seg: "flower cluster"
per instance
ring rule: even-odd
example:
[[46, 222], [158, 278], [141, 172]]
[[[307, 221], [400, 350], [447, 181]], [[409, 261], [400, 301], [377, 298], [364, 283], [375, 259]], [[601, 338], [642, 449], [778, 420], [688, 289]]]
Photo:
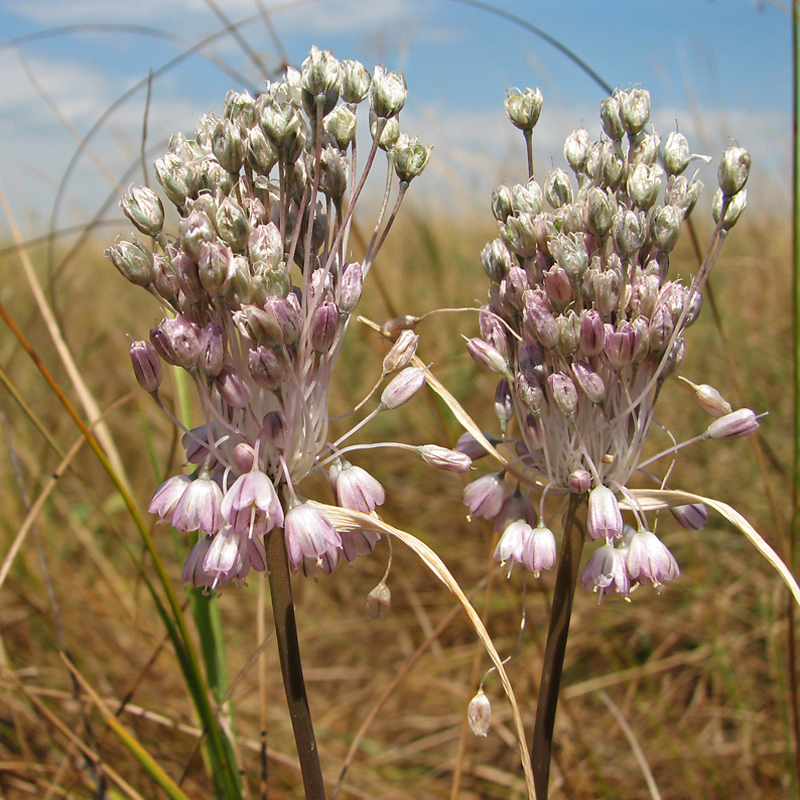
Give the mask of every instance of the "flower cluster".
[[[501, 376], [494, 401], [504, 439], [515, 454], [508, 471], [523, 485], [543, 487], [540, 517], [547, 492], [588, 496], [588, 536], [605, 543], [588, 563], [582, 582], [597, 591], [628, 593], [635, 583], [659, 586], [679, 573], [673, 557], [652, 532], [625, 485], [641, 465], [642, 448], [652, 424], [654, 405], [665, 380], [675, 372], [685, 353], [684, 333], [700, 313], [703, 286], [721, 242], [744, 208], [750, 158], [740, 146], [727, 149], [719, 169], [719, 190], [712, 206], [716, 227], [710, 253], [690, 286], [669, 278], [671, 253], [703, 186], [684, 174], [694, 157], [683, 134], [672, 131], [664, 141], [650, 126], [650, 95], [641, 88], [616, 92], [601, 103], [602, 138], [593, 142], [586, 128], [573, 131], [566, 139], [563, 152], [574, 178], [561, 168], [552, 170], [541, 185], [533, 179], [529, 134], [539, 118], [542, 102], [539, 91], [511, 92], [506, 104], [510, 120], [524, 132], [529, 146], [529, 182], [496, 190], [491, 203], [500, 233], [482, 252], [482, 265], [492, 284], [480, 317], [480, 337], [467, 341], [468, 350], [479, 364]], [[507, 495], [503, 473], [481, 477], [466, 487], [463, 498], [471, 513], [491, 519], [501, 536], [494, 558], [502, 562], [520, 562], [534, 573], [554, 565], [556, 540], [519, 488]], [[696, 387], [701, 404], [717, 416], [706, 437], [742, 435], [757, 427], [754, 413], [746, 409], [732, 413], [711, 387]], [[624, 525], [619, 501], [626, 501], [636, 517], [638, 531]], [[510, 421], [516, 420], [516, 440], [505, 435]], [[474, 455], [475, 441], [468, 438], [460, 446]], [[703, 515], [701, 509], [689, 509], [683, 520]]]
[[[282, 530], [291, 567], [310, 575], [318, 568], [328, 574], [342, 556], [349, 561], [372, 550], [379, 534], [339, 532], [297, 489], [309, 473], [324, 469], [340, 506], [369, 514], [384, 501], [384, 489], [370, 474], [344, 460], [341, 448], [328, 442], [328, 395], [330, 378], [348, 322], [360, 298], [363, 283], [410, 181], [425, 168], [431, 151], [399, 130], [398, 115], [408, 95], [404, 77], [377, 67], [372, 75], [358, 62], [336, 60], [331, 53], [314, 48], [300, 70], [288, 69], [282, 82], [270, 83], [259, 97], [231, 92], [225, 99], [223, 119], [210, 114], [200, 119], [192, 139], [175, 134], [166, 155], [156, 161], [158, 180], [180, 216], [176, 239], [163, 234], [164, 210], [157, 194], [145, 187], [132, 189], [120, 204], [131, 222], [157, 245], [151, 248], [139, 241], [117, 243], [106, 253], [124, 276], [154, 294], [167, 314], [144, 341], [133, 342], [131, 355], [138, 382], [159, 401], [162, 362], [186, 370], [198, 392], [206, 423], [182, 436], [188, 462], [196, 467], [191, 475], [173, 475], [157, 489], [149, 509], [182, 532], [198, 532], [199, 538], [184, 567], [184, 580], [216, 588], [265, 567], [264, 536]], [[399, 179], [395, 208], [387, 217], [385, 201], [368, 250], [360, 263], [348, 263], [346, 257], [354, 207], [379, 150], [386, 151], [390, 167], [386, 200]], [[381, 409], [400, 406], [426, 383], [423, 371], [409, 365], [417, 340], [412, 336], [384, 373], [398, 372], [382, 395]], [[356, 106], [367, 100], [372, 145], [357, 176]]]

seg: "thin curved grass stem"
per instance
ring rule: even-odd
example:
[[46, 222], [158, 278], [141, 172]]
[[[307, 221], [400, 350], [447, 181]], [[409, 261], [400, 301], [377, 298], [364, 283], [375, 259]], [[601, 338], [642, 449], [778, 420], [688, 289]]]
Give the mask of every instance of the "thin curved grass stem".
[[531, 757], [537, 800], [547, 800], [554, 724], [572, 607], [583, 545], [583, 532], [580, 525], [576, 524], [575, 516], [581, 500], [580, 496], [572, 495], [565, 517], [564, 530], [558, 561], [549, 628], [546, 642], [533, 736]]

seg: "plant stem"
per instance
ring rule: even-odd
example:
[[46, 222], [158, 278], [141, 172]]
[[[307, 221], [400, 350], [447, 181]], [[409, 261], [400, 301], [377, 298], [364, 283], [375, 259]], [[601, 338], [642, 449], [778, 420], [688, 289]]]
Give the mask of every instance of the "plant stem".
[[310, 711], [303, 678], [289, 570], [284, 538], [280, 530], [274, 530], [266, 539], [266, 551], [275, 628], [282, 677], [299, 758], [306, 800], [325, 800], [325, 791]]
[[547, 800], [554, 723], [572, 607], [583, 543], [583, 527], [576, 524], [575, 513], [583, 498], [572, 494], [565, 517], [563, 538], [558, 560], [552, 607], [544, 657], [534, 730], [531, 756], [537, 800]]

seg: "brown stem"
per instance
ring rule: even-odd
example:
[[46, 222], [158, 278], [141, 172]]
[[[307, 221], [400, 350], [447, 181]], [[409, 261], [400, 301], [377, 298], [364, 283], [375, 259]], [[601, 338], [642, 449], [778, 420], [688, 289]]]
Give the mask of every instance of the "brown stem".
[[583, 532], [580, 525], [575, 524], [575, 514], [583, 496], [572, 495], [564, 520], [564, 531], [558, 560], [552, 607], [544, 657], [534, 730], [531, 756], [537, 800], [547, 800], [554, 723], [573, 601], [583, 543]]
[[283, 532], [276, 530], [267, 536], [266, 551], [275, 628], [282, 677], [299, 758], [306, 800], [325, 800], [324, 786], [311, 716], [303, 677], [287, 557]]

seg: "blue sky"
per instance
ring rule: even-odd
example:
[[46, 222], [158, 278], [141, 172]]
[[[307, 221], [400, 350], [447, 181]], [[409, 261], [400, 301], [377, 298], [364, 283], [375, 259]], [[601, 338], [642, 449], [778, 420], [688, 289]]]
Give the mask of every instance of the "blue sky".
[[[546, 103], [535, 138], [539, 163], [560, 165], [563, 137], [583, 124], [597, 137], [600, 87], [556, 48], [511, 21], [454, 0], [323, 0], [279, 3], [261, 0], [290, 62], [299, 64], [313, 44], [372, 66], [377, 63], [405, 72], [411, 92], [400, 124], [434, 145], [434, 159], [420, 191], [450, 208], [485, 207], [493, 184], [523, 177], [522, 147], [504, 116], [502, 100], [508, 86], [540, 86]], [[258, 69], [231, 35], [223, 35], [168, 72], [156, 72], [187, 47], [219, 31], [223, 25], [204, 0], [139, 0], [135, 5], [114, 0], [2, 0], [0, 16], [0, 177], [27, 236], [49, 225], [56, 189], [78, 146], [71, 130], [83, 136], [112, 102], [154, 70], [147, 143], [154, 148], [176, 130], [190, 131], [200, 113], [219, 108], [227, 89], [263, 86]], [[498, 0], [493, 5], [527, 20], [581, 56], [611, 86], [645, 85], [652, 93], [655, 127], [664, 135], [678, 123], [695, 151], [715, 156], [733, 139], [752, 149], [754, 164], [752, 202], [769, 211], [785, 206], [789, 197], [790, 76], [790, 25], [787, 0], [755, 3], [750, 0], [591, 1], [573, 0]], [[114, 191], [112, 179], [141, 181], [141, 172], [123, 179], [138, 157], [146, 95], [142, 88], [112, 114], [91, 142], [92, 153], [79, 156], [67, 183], [68, 194], [55, 213], [57, 226], [77, 224], [91, 217]], [[262, 18], [240, 29], [251, 49], [272, 69], [281, 58]], [[217, 0], [227, 16], [235, 22], [257, 14], [256, 0]], [[105, 26], [24, 40], [17, 37], [81, 25]], [[237, 77], [226, 74], [211, 58], [228, 64]], [[139, 26], [150, 31], [137, 33], [113, 26]], [[8, 230], [6, 219], [0, 219], [0, 237]], [[118, 216], [115, 202], [105, 215]], [[703, 178], [713, 184], [713, 171]]]

